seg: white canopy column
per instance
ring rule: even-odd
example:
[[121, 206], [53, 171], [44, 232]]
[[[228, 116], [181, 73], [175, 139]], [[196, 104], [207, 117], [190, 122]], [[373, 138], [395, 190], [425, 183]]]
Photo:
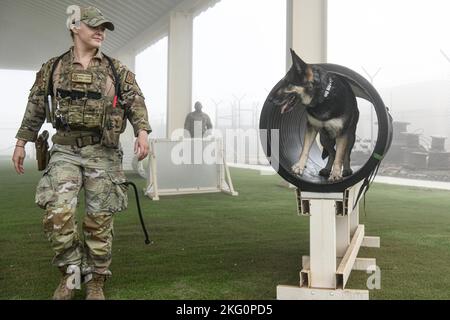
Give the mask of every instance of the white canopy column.
[[307, 63], [325, 63], [327, 59], [327, 0], [287, 0], [287, 69], [292, 65], [290, 52], [290, 48], [294, 49], [299, 56]]
[[186, 115], [192, 110], [192, 74], [193, 52], [193, 14], [189, 12], [175, 11], [170, 14], [168, 48], [168, 95], [167, 126], [167, 133], [169, 138], [176, 129], [183, 128]]

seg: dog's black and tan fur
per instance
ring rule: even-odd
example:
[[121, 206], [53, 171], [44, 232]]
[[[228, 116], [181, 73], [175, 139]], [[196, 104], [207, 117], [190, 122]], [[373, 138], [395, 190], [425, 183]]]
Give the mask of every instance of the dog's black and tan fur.
[[359, 118], [356, 98], [349, 84], [338, 75], [326, 72], [319, 65], [307, 65], [292, 49], [293, 66], [282, 81], [281, 87], [272, 95], [271, 100], [275, 105], [279, 107], [282, 114], [289, 112], [299, 103], [303, 104], [306, 108], [307, 113], [307, 123], [303, 147], [298, 162], [293, 165], [292, 169], [295, 174], [302, 175], [306, 166], [310, 150], [319, 132], [320, 134], [320, 141], [323, 147], [323, 158], [328, 157], [327, 165], [319, 172], [321, 176], [328, 177], [329, 181], [337, 181], [353, 173], [350, 166], [350, 156], [355, 140], [356, 129]]

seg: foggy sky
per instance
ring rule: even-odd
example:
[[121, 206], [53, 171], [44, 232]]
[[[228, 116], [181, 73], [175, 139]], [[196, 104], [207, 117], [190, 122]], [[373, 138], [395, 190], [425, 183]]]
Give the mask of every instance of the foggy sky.
[[[328, 61], [344, 65], [366, 76], [363, 67], [371, 74], [380, 70], [374, 81], [375, 88], [379, 89], [386, 104], [391, 107], [394, 118], [401, 119], [413, 114], [407, 110], [415, 110], [411, 130], [421, 130], [426, 135], [438, 134], [450, 136], [450, 89], [450, 43], [448, 36], [450, 29], [450, 20], [447, 16], [450, 11], [450, 1], [442, 0], [421, 1], [417, 0], [329, 0], [329, 36]], [[194, 24], [194, 66], [193, 99], [204, 101], [206, 111], [213, 113], [211, 99], [224, 101], [226, 107], [233, 95], [240, 96], [246, 94], [243, 103], [251, 107], [255, 101], [263, 102], [268, 92], [283, 75], [285, 66], [285, 3], [279, 0], [223, 0], [218, 5], [196, 18]], [[0, 125], [0, 154], [9, 153], [26, 106], [28, 92], [34, 82], [35, 72], [13, 71], [0, 70], [0, 92], [2, 99]], [[150, 114], [154, 114], [156, 118], [164, 114], [167, 78], [164, 74], [167, 62], [167, 39], [137, 57], [137, 75], [150, 107]], [[143, 74], [139, 68], [152, 71]]]

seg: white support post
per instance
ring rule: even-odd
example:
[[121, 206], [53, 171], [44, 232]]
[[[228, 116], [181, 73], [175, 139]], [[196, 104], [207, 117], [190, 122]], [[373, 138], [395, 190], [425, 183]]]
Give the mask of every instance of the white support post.
[[287, 69], [289, 69], [292, 63], [291, 61], [290, 48], [294, 49], [300, 57], [309, 63], [327, 63], [327, 0], [288, 0], [287, 3], [287, 61]]
[[348, 190], [347, 194], [348, 196], [346, 203], [346, 209], [350, 218], [350, 235], [353, 236], [356, 231], [358, 226], [359, 226], [359, 201], [362, 199], [357, 199], [359, 193], [363, 183], [361, 182], [360, 182], [352, 188]]
[[350, 216], [350, 234], [353, 235], [356, 231], [357, 228], [359, 224], [359, 203], [358, 205], [354, 210]]
[[175, 130], [184, 128], [184, 122], [187, 115], [192, 109], [192, 74], [193, 52], [193, 14], [188, 12], [172, 12], [170, 15], [169, 28], [168, 51], [168, 101], [167, 124], [167, 132], [169, 139]]
[[337, 216], [336, 217], [336, 256], [339, 257], [343, 257], [350, 243], [350, 225], [349, 216], [347, 215], [339, 215]]
[[315, 199], [310, 201], [310, 268], [315, 271], [311, 273], [311, 286], [315, 288], [331, 288], [335, 287], [336, 283], [335, 273], [336, 269], [336, 217], [335, 213], [334, 200], [325, 200]]
[[277, 286], [277, 298], [294, 300], [299, 299], [309, 300], [314, 299], [369, 299], [369, 290], [354, 290], [344, 289], [352, 270], [368, 271], [376, 266], [376, 260], [372, 258], [357, 258], [360, 247], [379, 247], [379, 237], [365, 237], [364, 225], [358, 225], [352, 235], [352, 228], [354, 223], [358, 222], [358, 203], [355, 207], [355, 201], [362, 184], [358, 184], [340, 193], [315, 193], [296, 191], [296, 197], [300, 216], [310, 216], [310, 256], [302, 256], [302, 269], [300, 273], [300, 286]]
[[[148, 170], [149, 178], [148, 176], [149, 185], [144, 191], [145, 194], [155, 201], [159, 201], [159, 196], [157, 168], [157, 164], [155, 152], [155, 145], [153, 140], [150, 140], [150, 144], [149, 161], [150, 170]], [[150, 193], [150, 189], [152, 190]]]

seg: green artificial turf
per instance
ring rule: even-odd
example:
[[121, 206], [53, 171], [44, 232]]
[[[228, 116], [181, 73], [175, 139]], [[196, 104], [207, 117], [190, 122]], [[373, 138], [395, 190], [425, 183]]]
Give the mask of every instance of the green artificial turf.
[[[297, 215], [294, 191], [279, 186], [281, 179], [277, 176], [262, 176], [256, 171], [232, 169], [233, 182], [240, 196], [234, 197], [223, 194], [210, 194], [164, 197], [158, 203], [142, 197], [141, 202], [153, 244], [146, 247], [140, 227], [133, 193], [129, 193], [130, 205], [127, 211], [118, 215], [115, 220], [115, 238], [113, 248], [113, 277], [106, 283], [106, 294], [109, 299], [275, 299], [277, 284], [298, 285], [301, 256], [309, 253], [309, 219]], [[381, 249], [362, 248], [359, 257], [375, 257], [381, 270], [381, 290], [370, 290], [371, 299], [450, 299], [450, 192], [374, 184], [367, 195], [365, 212], [361, 209], [361, 221], [366, 227], [366, 236], [381, 236]], [[34, 205], [35, 188], [40, 175], [35, 169], [33, 163], [27, 163], [25, 176], [16, 176], [9, 162], [3, 161], [0, 165], [0, 299], [49, 299], [59, 279], [58, 271], [50, 264], [53, 254], [44, 236], [41, 225], [42, 211]], [[347, 287], [365, 290], [369, 273], [353, 271]], [[128, 177], [143, 188], [146, 182], [133, 173]], [[83, 208], [81, 204], [77, 218], [82, 219]], [[77, 293], [76, 298], [83, 299], [83, 291]]]

